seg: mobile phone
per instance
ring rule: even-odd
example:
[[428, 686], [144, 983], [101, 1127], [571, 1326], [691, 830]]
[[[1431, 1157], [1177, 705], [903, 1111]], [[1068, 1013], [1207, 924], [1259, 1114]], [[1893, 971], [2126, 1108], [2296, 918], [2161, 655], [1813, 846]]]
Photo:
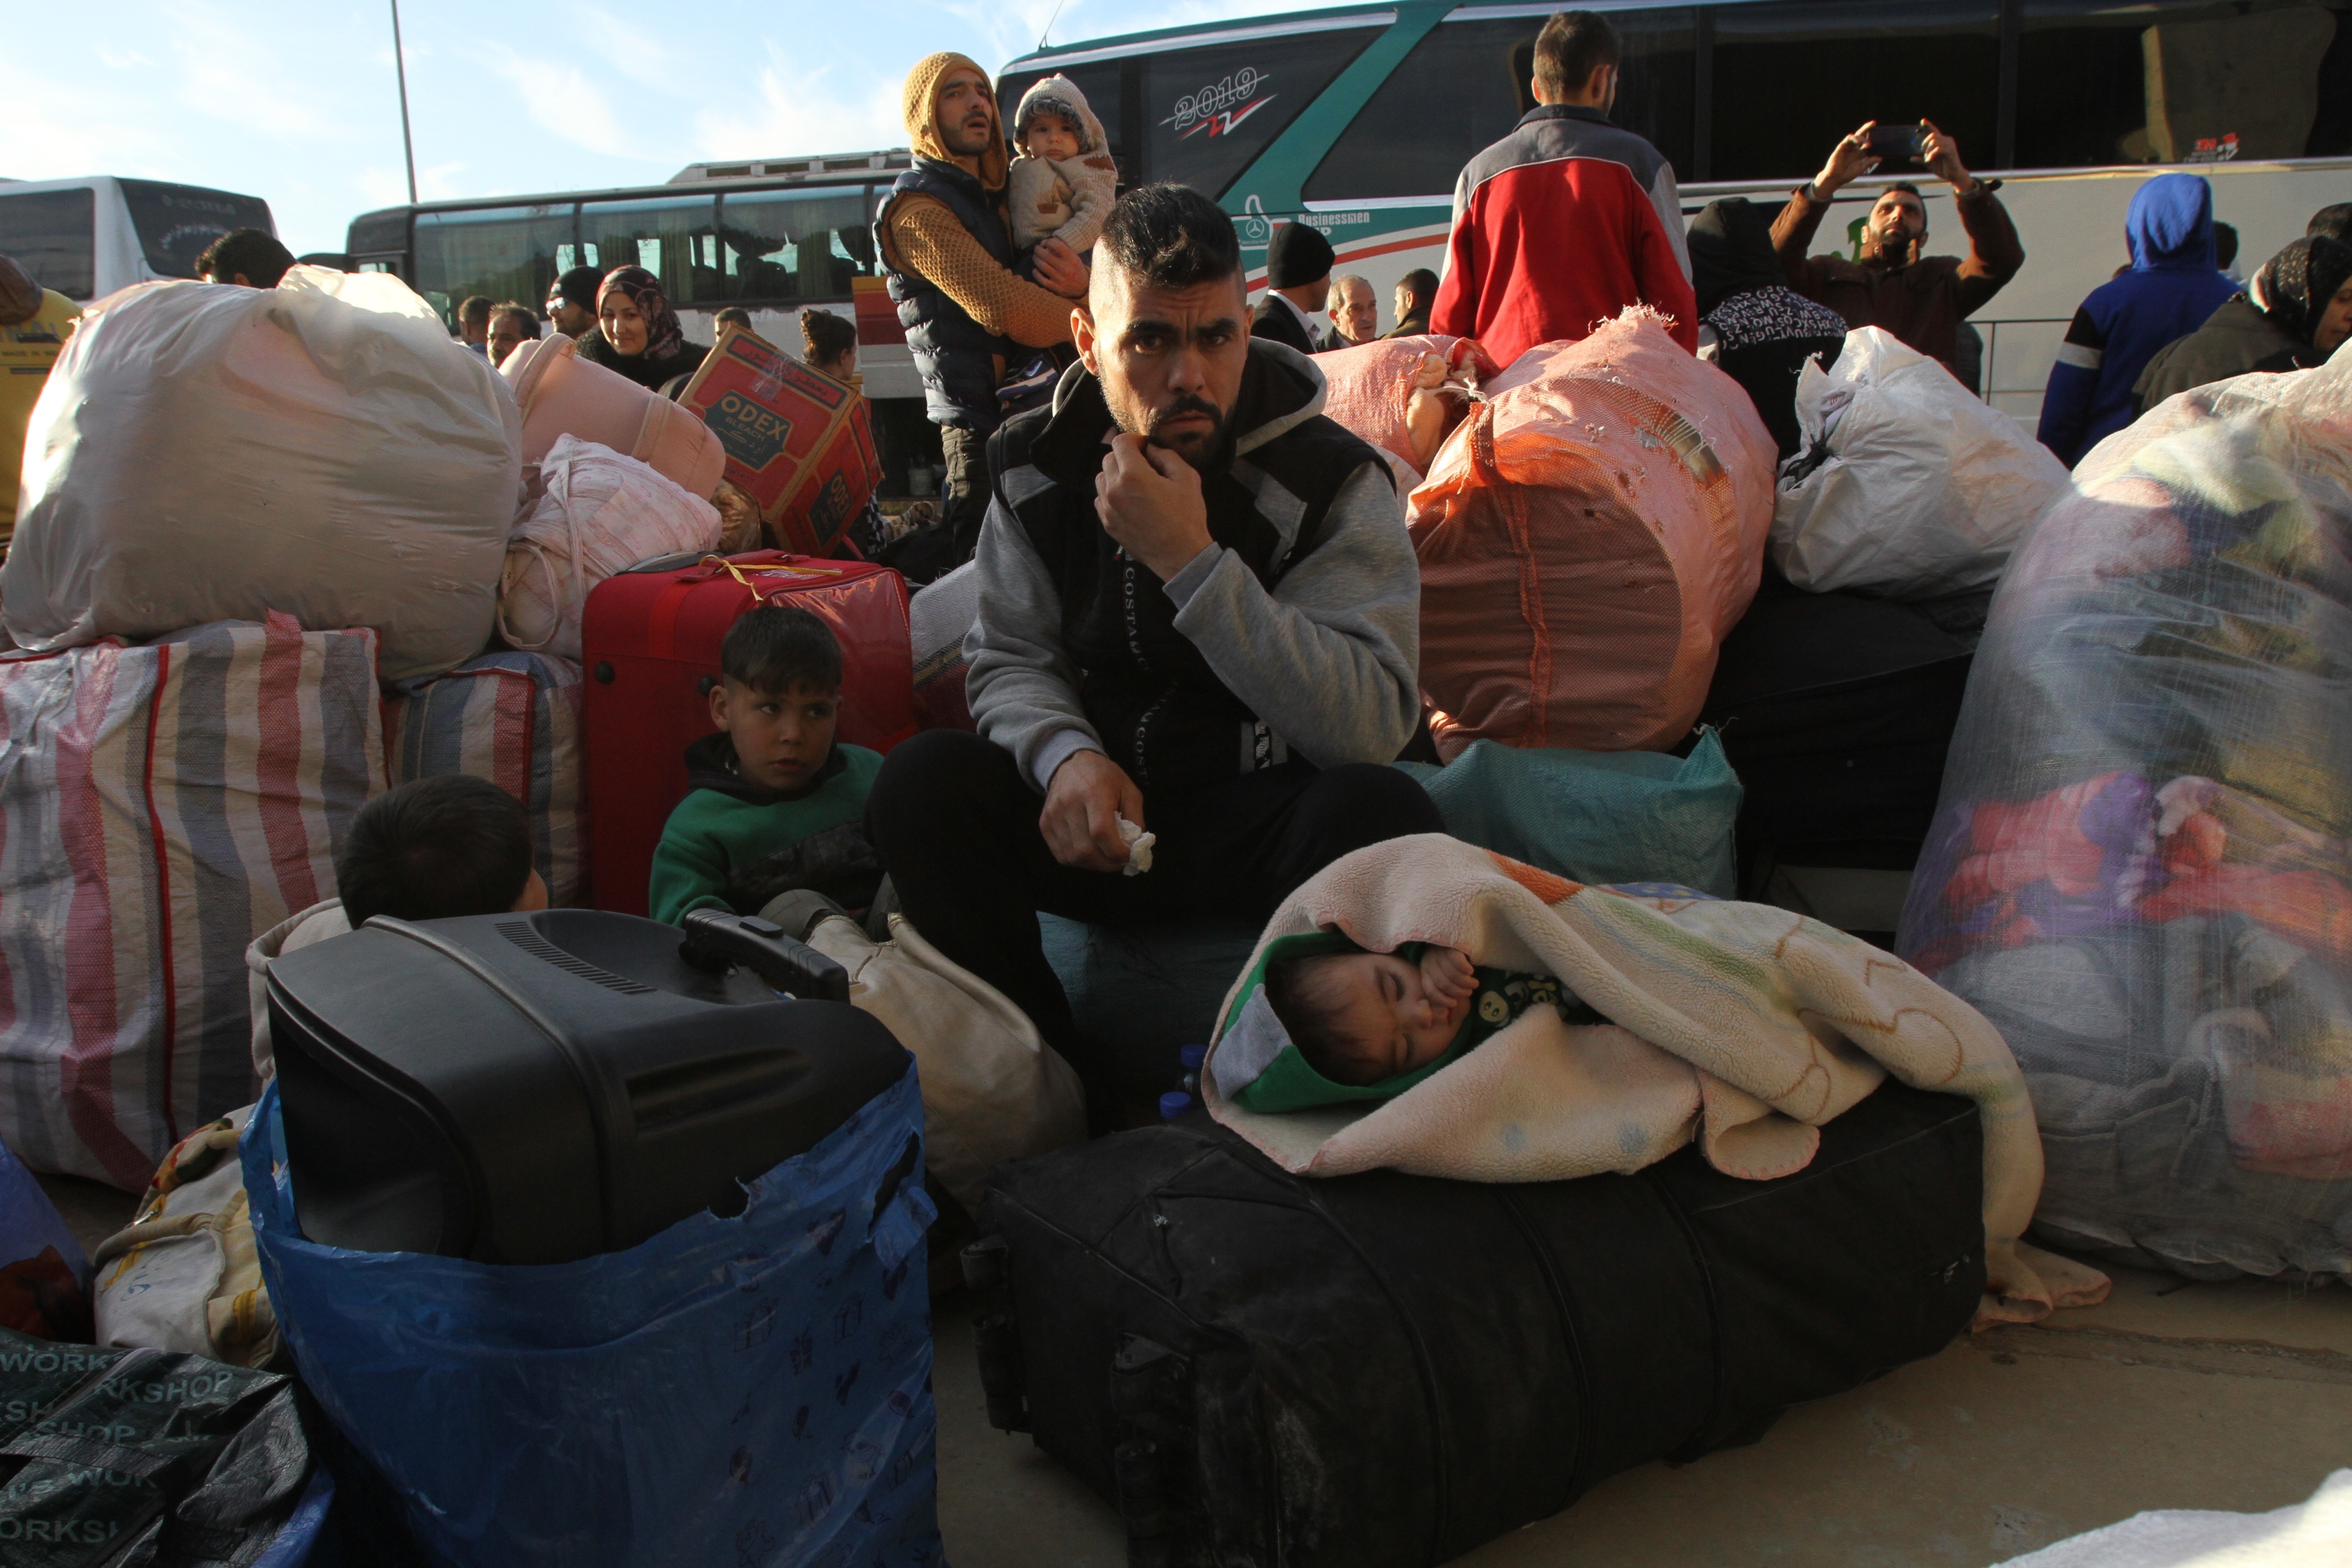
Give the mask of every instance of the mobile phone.
[[1873, 126], [1866, 143], [1868, 153], [1876, 158], [1916, 161], [1922, 154], [1926, 131], [1922, 124], [1877, 124]]

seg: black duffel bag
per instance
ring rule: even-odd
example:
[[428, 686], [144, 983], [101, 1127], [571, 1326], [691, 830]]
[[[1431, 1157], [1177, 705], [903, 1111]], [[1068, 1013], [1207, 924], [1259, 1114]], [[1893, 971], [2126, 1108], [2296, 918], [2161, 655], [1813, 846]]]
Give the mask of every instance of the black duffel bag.
[[991, 1422], [1034, 1441], [1122, 1511], [1133, 1568], [1424, 1568], [1559, 1511], [1604, 1477], [1661, 1457], [1680, 1460], [1757, 1438], [1789, 1404], [1834, 1394], [1941, 1349], [1969, 1323], [1984, 1284], [1980, 1128], [1974, 1103], [1889, 1082], [1823, 1129], [1821, 1151], [1802, 1173], [1759, 1183], [1723, 1176], [1689, 1148], [1634, 1176], [1491, 1186], [1377, 1172], [1329, 1180], [1293, 1177], [1202, 1114], [1003, 1166], [994, 1176], [965, 1271], [983, 1297], [974, 1333]]

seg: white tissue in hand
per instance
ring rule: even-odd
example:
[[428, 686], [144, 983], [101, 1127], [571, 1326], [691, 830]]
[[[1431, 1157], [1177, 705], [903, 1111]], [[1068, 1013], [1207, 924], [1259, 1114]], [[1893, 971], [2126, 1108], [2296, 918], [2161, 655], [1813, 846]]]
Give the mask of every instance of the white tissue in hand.
[[1115, 821], [1123, 842], [1128, 846], [1129, 857], [1122, 874], [1132, 876], [1149, 872], [1152, 866], [1152, 849], [1156, 840], [1156, 834], [1147, 831], [1119, 815]]

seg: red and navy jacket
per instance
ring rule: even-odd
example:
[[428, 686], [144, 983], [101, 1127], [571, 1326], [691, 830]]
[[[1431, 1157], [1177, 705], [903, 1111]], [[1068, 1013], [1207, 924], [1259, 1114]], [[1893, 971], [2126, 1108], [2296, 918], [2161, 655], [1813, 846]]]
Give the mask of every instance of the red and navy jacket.
[[1507, 365], [1535, 344], [1587, 337], [1596, 325], [1638, 301], [1672, 318], [1675, 340], [1696, 351], [1697, 321], [1679, 197], [1672, 165], [1652, 144], [1592, 109], [1552, 104], [1530, 110], [1512, 132], [1472, 159], [1458, 179], [1446, 266], [1431, 319], [1431, 332], [1476, 338], [1496, 362]]

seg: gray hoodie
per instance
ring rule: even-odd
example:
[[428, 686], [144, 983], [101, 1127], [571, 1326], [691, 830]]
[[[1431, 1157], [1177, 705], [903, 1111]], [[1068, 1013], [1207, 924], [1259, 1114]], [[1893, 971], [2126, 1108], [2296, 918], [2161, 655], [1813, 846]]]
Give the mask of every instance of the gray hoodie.
[[[1295, 753], [1320, 767], [1393, 760], [1418, 723], [1419, 569], [1386, 468], [1374, 459], [1355, 470], [1338, 489], [1313, 545], [1267, 589], [1234, 550], [1213, 543], [1161, 588], [1176, 607], [1174, 622], [1227, 688], [1272, 734], [1271, 761]], [[1055, 482], [1025, 462], [1000, 476], [978, 546], [979, 612], [966, 643], [970, 704], [982, 735], [1012, 751], [1041, 791], [1063, 760], [1078, 749], [1107, 749], [1079, 700], [1079, 674], [1064, 650], [1064, 612], [1055, 578], [1007, 503], [1018, 506]], [[1249, 454], [1321, 414], [1327, 389], [1310, 358], [1259, 339], [1249, 345], [1252, 356], [1275, 356], [1264, 369], [1307, 391], [1303, 401], [1238, 434], [1230, 470], [1278, 538], [1277, 560], [1288, 553], [1307, 511], [1306, 503], [1251, 461]], [[1090, 378], [1074, 365], [1055, 388], [1056, 413]]]

